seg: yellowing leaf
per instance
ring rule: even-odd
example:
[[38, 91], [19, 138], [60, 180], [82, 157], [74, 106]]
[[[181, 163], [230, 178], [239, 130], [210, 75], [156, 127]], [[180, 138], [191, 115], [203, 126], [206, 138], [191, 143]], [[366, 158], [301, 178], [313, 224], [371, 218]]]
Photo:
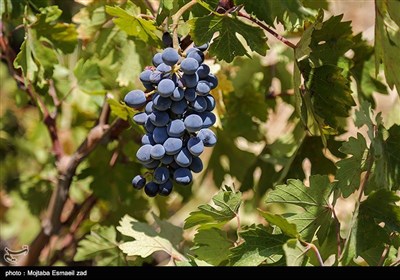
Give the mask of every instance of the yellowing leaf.
[[120, 222], [120, 226], [116, 228], [120, 233], [126, 236], [131, 237], [135, 239], [134, 241], [128, 241], [123, 243], [118, 246], [123, 252], [129, 256], [139, 256], [143, 258], [149, 256], [153, 253], [159, 251], [163, 251], [175, 258], [184, 259], [185, 258], [166, 237], [162, 236], [162, 234], [158, 232], [153, 228], [147, 224], [140, 222], [133, 218], [127, 215], [125, 215]]

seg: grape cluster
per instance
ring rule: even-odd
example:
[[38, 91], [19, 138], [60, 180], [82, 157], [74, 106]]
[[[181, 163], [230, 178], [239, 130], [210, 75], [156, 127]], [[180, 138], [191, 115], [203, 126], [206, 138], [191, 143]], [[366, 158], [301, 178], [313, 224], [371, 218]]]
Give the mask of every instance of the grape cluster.
[[181, 56], [175, 49], [168, 47], [160, 53], [155, 54], [152, 60], [154, 67], [147, 67], [140, 75], [140, 79], [147, 91], [132, 90], [125, 96], [124, 100], [127, 105], [135, 109], [143, 108], [145, 110], [134, 115], [133, 119], [138, 125], [143, 125], [147, 133], [141, 139], [142, 145], [138, 150], [136, 154], [137, 159], [143, 166], [152, 171], [152, 181], [147, 182], [145, 177], [141, 175], [135, 176], [132, 181], [133, 187], [137, 189], [144, 188], [145, 193], [152, 198], [158, 194], [166, 196], [171, 193], [173, 186], [173, 181], [182, 185], [189, 185], [192, 181], [192, 172], [198, 173], [204, 168], [200, 156], [206, 147], [215, 146], [217, 139], [215, 134], [208, 128], [215, 124], [216, 118], [212, 111], [215, 107], [215, 101], [210, 91], [216, 87], [218, 83], [217, 77], [210, 72], [210, 68], [204, 62], [204, 51], [208, 48], [208, 44], [191, 48]]

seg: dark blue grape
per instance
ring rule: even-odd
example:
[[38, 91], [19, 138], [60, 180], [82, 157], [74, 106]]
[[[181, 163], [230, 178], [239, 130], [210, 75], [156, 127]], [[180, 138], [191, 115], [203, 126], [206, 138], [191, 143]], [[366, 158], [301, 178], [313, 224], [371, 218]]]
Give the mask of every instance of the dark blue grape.
[[196, 136], [202, 140], [205, 147], [211, 147], [215, 145], [217, 141], [216, 135], [209, 129], [205, 128], [207, 129], [201, 129]]
[[181, 101], [173, 102], [171, 106], [171, 111], [176, 114], [179, 115], [183, 114], [187, 108], [187, 102], [184, 100], [179, 100]]
[[201, 155], [201, 154], [204, 150], [204, 145], [202, 140], [201, 140], [197, 137], [192, 137], [188, 140], [187, 147], [189, 151], [192, 155], [197, 156]]
[[177, 138], [168, 138], [164, 143], [163, 145], [165, 149], [167, 155], [174, 155], [179, 152], [182, 148], [182, 146], [183, 144], [181, 139]]
[[149, 116], [149, 120], [156, 126], [160, 127], [165, 126], [168, 124], [169, 120], [169, 114], [164, 111], [153, 110], [153, 111]]
[[151, 144], [149, 145], [154, 145], [156, 144], [154, 140], [153, 139], [153, 134], [151, 133], [148, 133], [144, 134], [141, 140], [142, 145]]
[[164, 149], [163, 145], [159, 144], [157, 144], [153, 146], [150, 151], [151, 156], [153, 159], [160, 160], [164, 157], [165, 153], [165, 149]]
[[[172, 101], [171, 99], [167, 97], [163, 97], [158, 94], [155, 94], [153, 101], [153, 108], [157, 109], [159, 111], [165, 111], [169, 109], [171, 107]], [[152, 112], [148, 114], [150, 115], [153, 111]]]
[[152, 133], [154, 131], [155, 127], [152, 123], [148, 117], [147, 119], [144, 126], [147, 132]]
[[203, 169], [203, 165], [202, 160], [198, 157], [193, 157], [192, 160], [192, 162], [190, 166], [189, 167], [190, 170], [195, 173], [200, 173]]
[[170, 137], [179, 137], [183, 136], [185, 130], [185, 126], [183, 121], [179, 119], [175, 119], [170, 122], [167, 127], [167, 132]]
[[140, 74], [139, 78], [142, 83], [147, 83], [151, 82], [150, 79], [150, 75], [151, 75], [153, 71], [149, 70], [145, 70]]
[[216, 121], [216, 118], [214, 114], [210, 112], [206, 111], [208, 112], [205, 112], [199, 113], [199, 115], [202, 119], [203, 123], [203, 127], [201, 128], [208, 128], [214, 125]]
[[164, 50], [162, 54], [162, 58], [164, 63], [170, 66], [174, 65], [179, 61], [180, 57], [177, 51], [174, 49], [170, 47]]
[[130, 107], [137, 109], [145, 105], [146, 101], [146, 97], [144, 92], [140, 90], [133, 90], [129, 92], [128, 92], [125, 97], [124, 100], [125, 103]]
[[186, 167], [190, 166], [190, 165], [192, 161], [192, 155], [187, 148], [182, 148], [180, 152], [174, 155], [175, 162], [180, 166], [182, 167]]
[[153, 138], [155, 143], [158, 144], [163, 144], [168, 138], [169, 137], [167, 132], [167, 128], [165, 126], [163, 127], [156, 127], [153, 132]]
[[160, 184], [159, 187], [159, 194], [162, 196], [167, 196], [171, 193], [173, 188], [173, 184], [171, 180], [167, 180], [164, 184]]
[[142, 175], [138, 175], [134, 177], [132, 181], [132, 186], [136, 189], [141, 189], [145, 186], [146, 182], [146, 180]]
[[[168, 65], [164, 63], [161, 63], [161, 64], [157, 66], [156, 70], [162, 72], [162, 74], [168, 73], [172, 70], [171, 66]], [[163, 74], [162, 76], [161, 74], [161, 78], [164, 78]]]
[[169, 165], [170, 164], [174, 161], [174, 157], [171, 155], [166, 155], [161, 159], [161, 163], [165, 165]]
[[205, 64], [201, 64], [197, 70], [196, 72], [198, 75], [200, 79], [206, 79], [208, 75], [210, 72], [210, 68], [209, 66]]
[[170, 95], [171, 100], [175, 101], [179, 101], [183, 99], [184, 97], [184, 90], [182, 88], [178, 87], [176, 87], [173, 92], [171, 96]]
[[172, 80], [168, 79], [164, 79], [160, 81], [157, 87], [157, 92], [163, 97], [167, 97], [171, 96], [175, 88], [176, 87], [174, 82]]
[[182, 76], [182, 81], [183, 85], [189, 88], [194, 88], [196, 87], [198, 82], [199, 82], [199, 78], [197, 74], [190, 75], [184, 74]]
[[197, 49], [198, 50], [191, 51], [191, 52], [187, 54], [187, 58], [192, 58], [196, 60], [199, 64], [199, 65], [203, 63], [204, 59], [204, 55], [203, 52]]
[[199, 112], [204, 112], [207, 108], [207, 104], [206, 99], [202, 96], [197, 96], [195, 100], [194, 101], [190, 103], [191, 109], [192, 107], [194, 111]]
[[191, 102], [195, 100], [197, 96], [196, 92], [194, 88], [186, 88], [184, 92], [184, 96], [187, 101]]
[[188, 57], [190, 58], [185, 58], [181, 63], [181, 68], [180, 68], [183, 72], [184, 73], [190, 75], [195, 74], [197, 69], [198, 69], [199, 65], [198, 61], [196, 59], [192, 58]]
[[199, 81], [199, 82], [196, 87], [196, 91], [198, 95], [205, 96], [209, 94], [210, 90], [211, 90], [209, 85], [208, 82], [204, 81]]
[[153, 101], [150, 101], [146, 104], [145, 111], [149, 116], [150, 112], [151, 114], [153, 110], [152, 105], [153, 107]]
[[152, 160], [150, 153], [152, 146], [147, 144], [142, 146], [138, 149], [138, 150], [136, 154], [137, 159], [142, 163], [150, 163]]
[[209, 84], [211, 89], [213, 89], [217, 87], [218, 85], [218, 80], [216, 76], [210, 73], [207, 77], [206, 80]]
[[152, 72], [149, 78], [150, 82], [156, 84], [158, 84], [163, 78], [163, 73], [161, 71], [155, 70], [156, 71]]
[[189, 132], [195, 132], [202, 128], [203, 123], [201, 117], [195, 114], [194, 114], [187, 116], [184, 121], [185, 127]]
[[144, 125], [148, 117], [148, 115], [144, 112], [139, 112], [134, 115], [133, 119], [136, 123], [140, 125]]
[[158, 194], [159, 186], [158, 184], [157, 186], [157, 184], [153, 182], [150, 182], [146, 184], [144, 188], [145, 193], [150, 197], [153, 197], [157, 195]]
[[158, 53], [154, 55], [152, 61], [153, 65], [156, 67], [162, 63], [163, 63], [162, 56], [162, 54], [160, 53]]
[[170, 173], [168, 169], [165, 167], [161, 166], [161, 167], [156, 168], [154, 172], [153, 177], [154, 182], [158, 184], [162, 184], [166, 182], [169, 178]]
[[175, 181], [179, 184], [185, 185], [189, 185], [192, 181], [192, 175], [191, 171], [187, 168], [179, 168], [174, 172], [173, 176]]
[[208, 95], [205, 97], [207, 104], [207, 109], [205, 110], [210, 111], [214, 110], [214, 109], [216, 105], [216, 103], [214, 97], [210, 95]]

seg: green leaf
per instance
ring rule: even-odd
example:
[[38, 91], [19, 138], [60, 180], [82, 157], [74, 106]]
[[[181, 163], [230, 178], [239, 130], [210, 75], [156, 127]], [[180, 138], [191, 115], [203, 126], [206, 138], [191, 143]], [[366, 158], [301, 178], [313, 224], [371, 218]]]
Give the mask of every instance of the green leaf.
[[96, 95], [101, 95], [105, 94], [104, 87], [100, 79], [101, 79], [100, 70], [97, 61], [93, 58], [85, 61], [82, 57], [77, 63], [74, 70], [74, 74], [78, 82], [79, 89], [86, 93]]
[[286, 262], [287, 266], [300, 266], [304, 265], [304, 262], [308, 249], [303, 245], [301, 243], [298, 239], [289, 239], [283, 246], [284, 254], [285, 252]]
[[384, 222], [384, 227], [388, 229], [390, 233], [391, 232], [400, 232], [400, 207], [395, 203], [400, 201], [400, 197], [393, 192], [385, 189], [381, 189], [377, 191], [372, 193], [368, 197], [368, 199], [361, 203], [360, 208], [360, 215], [364, 215], [373, 220], [377, 224]]
[[190, 34], [196, 44], [203, 44], [210, 41], [218, 31], [218, 35], [214, 38], [209, 50], [210, 54], [217, 57], [218, 59], [230, 62], [237, 56], [249, 56], [249, 55], [245, 47], [236, 35], [240, 34], [245, 40], [250, 49], [264, 56], [266, 53], [267, 47], [265, 34], [261, 29], [247, 24], [237, 18], [226, 15], [217, 15], [214, 14], [199, 18], [195, 18], [189, 21], [191, 28]]
[[380, 64], [383, 64], [387, 83], [391, 89], [397, 88], [398, 94], [400, 94], [400, 75], [398, 75], [398, 67], [400, 63], [400, 56], [398, 55], [400, 52], [400, 18], [397, 11], [400, 9], [400, 1], [396, 0], [388, 0], [384, 1], [375, 1], [376, 18], [375, 23], [375, 51], [376, 73], [378, 75]]
[[72, 53], [77, 45], [77, 35], [78, 35], [75, 24], [63, 23], [54, 23], [54, 21], [58, 19], [62, 12], [57, 6], [51, 6], [44, 8], [40, 8], [41, 13], [37, 15], [37, 21], [31, 27], [37, 32], [38, 38], [43, 37], [47, 38], [53, 45], [57, 49], [64, 53]]
[[122, 56], [121, 61], [123, 61], [120, 70], [118, 74], [117, 80], [120, 86], [127, 86], [141, 73], [142, 69], [140, 62], [140, 57], [139, 53], [136, 49], [135, 43], [129, 40], [122, 50]]
[[289, 221], [283, 217], [282, 216], [263, 211], [259, 210], [260, 214], [271, 224], [276, 226], [281, 230], [283, 234], [288, 235], [286, 236], [297, 238], [298, 234], [297, 229], [295, 224], [287, 222]]
[[223, 225], [235, 217], [241, 204], [241, 192], [236, 192], [232, 189], [228, 188], [227, 190], [220, 190], [212, 199], [216, 207], [209, 205], [202, 205], [197, 208], [201, 209], [199, 211], [191, 212], [189, 216], [185, 221], [184, 228], [187, 229], [198, 225], [202, 228], [215, 227], [221, 226]]
[[206, 261], [208, 263], [216, 266], [221, 264], [224, 261], [228, 259], [229, 255], [229, 249], [233, 246], [232, 242], [227, 239], [226, 232], [216, 228], [210, 228], [208, 229], [201, 229], [195, 234], [194, 240], [195, 246], [191, 250], [196, 255], [198, 259]]
[[124, 10], [120, 7], [116, 7], [106, 6], [106, 12], [110, 15], [116, 17], [113, 21], [120, 29], [124, 31], [129, 35], [134, 36], [147, 43], [149, 43], [152, 45], [159, 45], [160, 41], [155, 32], [157, 29], [153, 22], [146, 20], [136, 16], [128, 11]]
[[[351, 95], [350, 82], [347, 72], [349, 67], [344, 54], [353, 46], [352, 33], [349, 22], [341, 22], [343, 15], [332, 17], [322, 24], [323, 13], [321, 10], [315, 22], [304, 33], [295, 50], [295, 55], [298, 67], [304, 79], [305, 89], [305, 93], [300, 97], [297, 91], [297, 102], [304, 104], [311, 117], [310, 122], [318, 127], [325, 143], [326, 141], [324, 134], [336, 134], [336, 129], [340, 127], [339, 118], [349, 116], [349, 111], [355, 103]], [[304, 112], [304, 110], [297, 104], [298, 111]], [[303, 121], [306, 117], [302, 117]]]
[[[184, 257], [176, 250], [175, 245], [171, 243], [171, 241], [167, 239], [171, 235], [169, 234], [165, 235], [165, 233], [159, 232], [147, 224], [140, 222], [133, 218], [126, 215], [120, 220], [120, 226], [116, 229], [122, 234], [133, 238], [136, 240], [122, 243], [118, 246], [123, 252], [129, 256], [139, 256], [143, 258], [149, 256], [153, 253], [159, 251], [163, 251], [172, 256], [178, 256], [184, 259]], [[162, 227], [165, 228], [165, 225]]]
[[336, 163], [338, 168], [335, 179], [337, 180], [336, 187], [341, 190], [343, 197], [347, 197], [351, 195], [355, 190], [359, 189], [361, 172], [363, 171], [364, 161], [364, 157], [367, 146], [365, 138], [358, 132], [357, 137], [358, 138], [350, 137], [348, 141], [344, 143], [339, 150], [344, 153], [352, 155], [350, 158], [343, 159]]
[[273, 263], [277, 261], [276, 257], [284, 254], [282, 246], [289, 240], [287, 236], [280, 234], [274, 235], [267, 231], [264, 227], [254, 225], [239, 234], [245, 242], [231, 250], [232, 253], [230, 259], [230, 263], [235, 266], [257, 266], [265, 262], [268, 263]]
[[359, 95], [367, 100], [375, 106], [375, 102], [373, 96], [373, 92], [378, 92], [382, 94], [388, 94], [387, 87], [384, 83], [375, 77], [375, 63], [374, 48], [369, 45], [367, 41], [362, 39], [362, 33], [360, 33], [353, 38], [354, 44], [352, 48], [354, 52], [354, 56], [352, 59], [352, 66], [350, 70], [351, 74], [357, 82], [357, 91]]
[[30, 40], [27, 37], [22, 44], [20, 48], [20, 51], [16, 57], [13, 64], [16, 69], [21, 69], [24, 75], [24, 77], [30, 81], [34, 81], [36, 73], [38, 70], [38, 68], [32, 56], [32, 48]]
[[327, 64], [337, 65], [339, 58], [345, 54], [354, 45], [353, 41], [352, 30], [350, 21], [342, 22], [343, 15], [333, 16], [321, 25], [316, 25], [316, 28], [313, 30], [309, 46], [311, 50], [310, 59], [314, 65], [316, 67]]
[[303, 64], [299, 66], [305, 80], [306, 89], [309, 91], [314, 112], [318, 116], [323, 119], [323, 123], [335, 128], [339, 126], [337, 117], [348, 117], [350, 108], [355, 105], [355, 103], [351, 95], [350, 82], [343, 74], [341, 68], [333, 65], [323, 65], [316, 68], [312, 68], [307, 65]]
[[392, 183], [390, 189], [395, 190], [400, 189], [400, 125], [395, 124], [388, 130], [389, 136], [385, 142], [384, 146], [387, 160], [387, 166], [388, 170], [386, 174], [390, 177]]
[[[383, 189], [371, 193], [365, 201], [361, 202], [359, 208], [355, 210], [345, 246], [344, 249], [341, 260], [344, 264], [350, 263], [354, 258], [359, 256], [366, 252], [368, 253], [371, 249], [384, 244], [390, 244], [394, 241], [389, 237], [391, 232], [399, 232], [400, 228], [400, 209], [395, 203], [399, 201], [400, 199], [394, 192]], [[383, 228], [378, 224], [383, 223]]]
[[[288, 180], [287, 185], [280, 185], [270, 192], [265, 203], [285, 203], [299, 206], [303, 208], [304, 212], [293, 214], [286, 219], [297, 226], [297, 229], [301, 236], [305, 241], [310, 242], [317, 231], [327, 232], [325, 227], [328, 227], [331, 220], [332, 220], [329, 199], [333, 186], [330, 182], [327, 176], [314, 175], [310, 177], [310, 187], [306, 187], [301, 181], [292, 179]], [[321, 242], [323, 242], [326, 236], [320, 236]]]
[[115, 266], [126, 265], [126, 262], [118, 247], [118, 243], [116, 240], [116, 231], [114, 227], [104, 227], [96, 226], [91, 229], [91, 233], [78, 243], [78, 249], [76, 254], [74, 257], [74, 261], [95, 260], [97, 265], [105, 266], [109, 266], [111, 265]]
[[107, 98], [107, 102], [109, 103], [111, 111], [113, 114], [124, 120], [128, 120], [129, 116], [132, 116], [133, 114], [133, 109], [124, 104], [115, 100], [116, 99], [111, 98]]
[[279, 23], [283, 24], [288, 31], [289, 31], [301, 26], [306, 19], [311, 18], [314, 14], [311, 10], [304, 8], [300, 0], [282, 0], [278, 1], [262, 0], [237, 0], [236, 2], [239, 6], [239, 4], [243, 4], [246, 11], [249, 13], [253, 14], [259, 19], [266, 22], [268, 25], [272, 26], [275, 24], [275, 20]]

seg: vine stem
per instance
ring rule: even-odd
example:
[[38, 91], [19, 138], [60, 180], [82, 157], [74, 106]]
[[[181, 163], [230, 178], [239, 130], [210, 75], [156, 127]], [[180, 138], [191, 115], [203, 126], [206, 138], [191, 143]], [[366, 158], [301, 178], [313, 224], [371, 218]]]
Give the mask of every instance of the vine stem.
[[320, 266], [324, 266], [324, 263], [322, 258], [318, 249], [314, 244], [310, 243], [308, 243], [308, 248], [312, 250], [315, 254], [317, 258], [320, 265]]
[[182, 15], [193, 6], [196, 4], [197, 4], [197, 0], [192, 0], [183, 6], [173, 15], [172, 19], [173, 23], [172, 22], [173, 30], [173, 47], [178, 50], [179, 49], [180, 49], [179, 45], [178, 32], [177, 28], [178, 30], [179, 21]]
[[239, 11], [238, 14], [238, 16], [245, 18], [251, 21], [256, 24], [262, 28], [289, 47], [293, 49], [297, 48], [296, 47], [296, 45], [295, 45], [287, 39], [280, 35], [275, 31], [257, 19], [249, 15]]

